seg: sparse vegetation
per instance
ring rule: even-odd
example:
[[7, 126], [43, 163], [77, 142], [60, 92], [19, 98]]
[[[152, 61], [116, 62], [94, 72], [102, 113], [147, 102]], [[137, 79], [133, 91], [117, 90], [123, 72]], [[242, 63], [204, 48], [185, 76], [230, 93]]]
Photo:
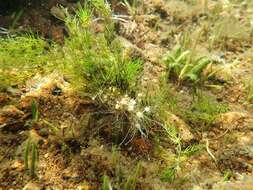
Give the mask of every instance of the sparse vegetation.
[[112, 185], [108, 176], [104, 176], [103, 179], [103, 183], [102, 190], [110, 190], [114, 188], [118, 189], [129, 190], [135, 190], [136, 188], [137, 181], [141, 171], [141, 165], [142, 164], [138, 163], [134, 171], [121, 186], [121, 184], [118, 184], [118, 186], [112, 187]]
[[219, 45], [223, 49], [229, 46], [229, 41], [240, 42], [241, 42], [249, 38], [250, 36], [250, 27], [248, 27], [246, 23], [241, 23], [238, 19], [231, 15], [230, 16], [222, 18], [221, 18], [216, 22], [214, 27], [213, 30], [213, 34], [210, 38], [210, 46], [211, 50], [215, 45]]
[[209, 127], [217, 117], [219, 114], [227, 112], [229, 110], [226, 104], [222, 103], [218, 103], [214, 98], [204, 94], [200, 92], [198, 92], [190, 107], [184, 112], [184, 116], [186, 120], [187, 121], [193, 126], [197, 128], [205, 127]]

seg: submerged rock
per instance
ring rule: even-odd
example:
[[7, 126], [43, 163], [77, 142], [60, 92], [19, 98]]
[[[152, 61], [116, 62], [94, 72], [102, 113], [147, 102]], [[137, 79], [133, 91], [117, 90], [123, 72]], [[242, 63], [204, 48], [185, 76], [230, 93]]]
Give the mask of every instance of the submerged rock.
[[27, 91], [22, 97], [22, 98], [29, 97], [36, 97], [52, 95], [60, 95], [70, 93], [72, 92], [72, 90], [69, 83], [64, 79], [64, 76], [56, 71], [55, 71], [50, 74], [45, 76], [37, 75], [32, 79], [26, 82], [26, 91]]
[[23, 188], [22, 190], [40, 190], [43, 188], [40, 188], [39, 184], [36, 183], [31, 181], [32, 182], [27, 183]]
[[2, 106], [7, 103], [9, 99], [7, 95], [8, 94], [0, 93], [0, 106]]
[[25, 115], [24, 112], [23, 112], [13, 105], [9, 105], [7, 106], [6, 106], [1, 109], [0, 110], [0, 128], [2, 128], [2, 127], [6, 129], [8, 126], [8, 130], [14, 131], [18, 130], [21, 125], [18, 124], [23, 123], [23, 119]]
[[20, 172], [24, 170], [24, 165], [19, 161], [15, 160], [11, 166], [11, 169], [14, 170], [20, 171]]
[[37, 144], [41, 141], [43, 141], [43, 138], [38, 134], [36, 130], [32, 129], [29, 131], [29, 137], [32, 141], [33, 142], [36, 144]]
[[76, 182], [80, 182], [81, 181], [81, 177], [79, 176], [77, 172], [71, 170], [71, 168], [67, 168], [63, 170], [62, 173], [62, 178], [63, 180], [67, 180]]
[[180, 136], [182, 141], [185, 143], [189, 143], [195, 140], [196, 139], [192, 133], [191, 132], [188, 125], [181, 119], [177, 116], [171, 113], [169, 113], [168, 120], [168, 122], [173, 124], [177, 127], [179, 135]]
[[228, 113], [221, 114], [215, 121], [215, 123], [219, 125], [224, 128], [231, 129], [233, 129], [240, 125], [244, 120], [245, 119], [248, 117], [249, 117], [246, 113], [238, 112], [226, 112]]
[[123, 37], [118, 36], [114, 41], [115, 44], [119, 43], [122, 47], [123, 50], [122, 55], [123, 57], [127, 59], [131, 58], [142, 57], [143, 55], [141, 49], [139, 48], [135, 45], [130, 42], [130, 41]]
[[13, 105], [9, 105], [4, 107], [0, 110], [0, 124], [6, 123], [11, 120], [13, 119], [17, 119], [23, 116], [24, 114], [24, 113]]
[[251, 176], [242, 176], [242, 179], [241, 179], [237, 181], [231, 181], [216, 183], [218, 184], [214, 185], [213, 190], [252, 190], [253, 188], [253, 177]]

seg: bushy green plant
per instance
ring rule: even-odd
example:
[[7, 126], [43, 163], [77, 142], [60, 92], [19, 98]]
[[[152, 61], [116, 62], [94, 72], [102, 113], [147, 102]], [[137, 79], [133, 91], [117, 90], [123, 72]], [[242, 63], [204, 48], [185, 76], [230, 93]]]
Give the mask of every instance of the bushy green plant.
[[169, 76], [170, 75], [174, 75], [179, 78], [181, 71], [188, 61], [189, 59], [190, 51], [188, 50], [184, 51], [182, 47], [180, 45], [176, 45], [173, 49], [172, 51], [168, 52], [165, 56], [165, 62], [168, 69]]
[[[113, 24], [111, 12], [109, 5], [103, 0], [98, 0], [94, 1], [88, 1], [73, 14], [68, 13], [67, 9], [62, 9], [65, 17], [65, 23], [69, 35], [66, 39], [62, 48], [54, 44], [50, 45], [44, 40], [31, 36], [27, 36], [4, 39], [1, 38], [0, 49], [0, 80], [8, 85], [14, 83], [19, 83], [29, 78], [39, 71], [44, 72], [56, 69], [63, 73], [76, 90], [91, 98], [106, 112], [110, 112], [115, 117], [117, 126], [120, 123], [130, 123], [130, 128], [136, 124], [140, 125], [145, 121], [142, 117], [144, 106], [142, 109], [140, 104], [137, 106], [135, 101], [137, 97], [138, 82], [142, 69], [142, 64], [140, 60], [127, 58], [122, 57], [123, 46], [116, 41], [113, 41]], [[98, 33], [92, 28], [97, 21], [107, 29]], [[121, 100], [124, 105], [121, 110], [117, 109], [118, 105]], [[33, 117], [37, 117], [34, 109], [33, 111]], [[23, 80], [18, 80], [21, 76]], [[139, 109], [132, 109], [133, 107], [137, 108]]]
[[183, 48], [179, 45], [177, 45], [173, 50], [166, 55], [164, 60], [168, 70], [168, 75], [175, 78], [179, 81], [189, 81], [195, 83], [201, 80], [201, 76], [202, 72], [211, 62], [207, 57], [201, 57], [197, 59], [193, 59], [191, 51], [187, 50], [183, 50]]
[[75, 16], [67, 14], [66, 23], [70, 36], [65, 42], [65, 45], [62, 53], [64, 64], [62, 68], [63, 71], [78, 88], [80, 88], [102, 107], [106, 113], [111, 113], [110, 117], [114, 117], [115, 119], [113, 130], [122, 135], [121, 133], [127, 123], [128, 127], [135, 133], [137, 129], [142, 133], [141, 127], [136, 128], [136, 126], [140, 126], [143, 121], [143, 109], [137, 101], [138, 80], [142, 70], [142, 64], [140, 60], [132, 59], [127, 59], [122, 56], [122, 46], [118, 42], [108, 40], [105, 33], [96, 33], [92, 30], [91, 21], [93, 13], [88, 9], [80, 9]]
[[[104, 33], [97, 34], [92, 31], [91, 26], [92, 12], [88, 9], [82, 9], [77, 12], [76, 16], [68, 15], [66, 19], [66, 25], [68, 26], [68, 30], [70, 34], [70, 38], [66, 39], [65, 45], [63, 53], [64, 59], [64, 68], [70, 75], [69, 71], [72, 71], [72, 77], [77, 78], [81, 78], [85, 80], [87, 89], [91, 91], [97, 91], [97, 89], [101, 89], [109, 87], [116, 87], [116, 88], [128, 91], [130, 89], [135, 86], [138, 74], [141, 70], [141, 65], [140, 61], [136, 60], [126, 60], [122, 58], [121, 51], [120, 49], [116, 50], [111, 47], [109, 42]], [[101, 5], [95, 5], [100, 7], [101, 10]]]
[[48, 43], [42, 39], [39, 38], [32, 35], [24, 35], [18, 37], [0, 38], [0, 79], [1, 83], [0, 86], [3, 88], [8, 86], [13, 85], [19, 84], [32, 76], [36, 73], [41, 72], [42, 67], [46, 66], [46, 64], [48, 57], [46, 51], [47, 46], [48, 48]]
[[[120, 89], [124, 90], [128, 90], [135, 85], [138, 75], [141, 69], [140, 61], [136, 60], [127, 60], [122, 58], [121, 51], [116, 49], [110, 45], [113, 39], [113, 22], [111, 18], [111, 11], [109, 5], [103, 0], [98, 0], [94, 1], [88, 1], [82, 8], [78, 9], [75, 15], [71, 15], [65, 9], [65, 22], [69, 33], [69, 37], [65, 39], [65, 43], [63, 48], [48, 44], [45, 40], [29, 35], [12, 38], [0, 38], [0, 74], [1, 86], [6, 86], [18, 83], [29, 78], [38, 72], [43, 72], [49, 64], [52, 69], [58, 69], [62, 71], [69, 77], [71, 82], [80, 88], [96, 92], [99, 89], [107, 88], [109, 86], [115, 86]], [[103, 23], [105, 28], [104, 32], [97, 34], [92, 28], [92, 24], [99, 21], [94, 21], [94, 17], [98, 17]]]

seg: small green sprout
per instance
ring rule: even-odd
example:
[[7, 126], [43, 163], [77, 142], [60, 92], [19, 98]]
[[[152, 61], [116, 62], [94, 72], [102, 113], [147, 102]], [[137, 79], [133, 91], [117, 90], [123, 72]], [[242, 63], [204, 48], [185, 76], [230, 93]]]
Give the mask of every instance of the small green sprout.
[[187, 148], [182, 151], [182, 154], [188, 157], [189, 157], [198, 153], [202, 150], [204, 150], [205, 146], [206, 145], [200, 144], [195, 144], [197, 145], [192, 145], [187, 147]]
[[35, 174], [36, 167], [37, 153], [38, 155], [37, 148], [37, 147], [35, 143], [32, 143], [32, 152], [30, 171], [31, 177], [35, 177], [36, 173]]
[[[38, 157], [38, 153], [36, 144], [29, 139], [28, 139], [25, 146], [24, 155], [24, 160], [25, 168], [26, 170], [30, 170], [30, 175], [32, 178], [36, 176], [36, 164]], [[31, 152], [30, 158], [29, 160], [29, 155]], [[30, 163], [29, 161], [30, 159]]]
[[24, 159], [25, 169], [27, 170], [29, 167], [29, 154], [30, 146], [31, 142], [30, 139], [28, 139], [25, 145], [24, 155]]
[[253, 101], [253, 84], [251, 84], [248, 88], [248, 100], [251, 104]]
[[226, 170], [223, 175], [223, 181], [229, 181], [229, 180], [233, 175], [232, 171], [230, 170]]
[[102, 190], [112, 190], [111, 182], [110, 181], [109, 177], [105, 175], [103, 178]]
[[44, 124], [46, 124], [51, 132], [54, 134], [56, 134], [59, 130], [55, 125], [45, 120], [43, 120]]
[[32, 119], [34, 122], [38, 122], [39, 118], [39, 113], [37, 104], [35, 100], [33, 99], [31, 103], [31, 107]]
[[176, 176], [177, 171], [175, 167], [169, 167], [165, 169], [164, 169], [160, 176], [161, 181], [166, 182], [170, 182], [174, 181], [174, 180]]

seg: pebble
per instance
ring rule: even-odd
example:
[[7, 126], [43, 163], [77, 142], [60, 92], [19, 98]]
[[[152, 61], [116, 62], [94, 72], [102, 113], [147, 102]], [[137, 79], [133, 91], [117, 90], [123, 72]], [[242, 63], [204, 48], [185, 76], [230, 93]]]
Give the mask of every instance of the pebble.
[[30, 182], [28, 183], [24, 186], [22, 190], [40, 190], [41, 189], [39, 185], [37, 183], [33, 182]]

